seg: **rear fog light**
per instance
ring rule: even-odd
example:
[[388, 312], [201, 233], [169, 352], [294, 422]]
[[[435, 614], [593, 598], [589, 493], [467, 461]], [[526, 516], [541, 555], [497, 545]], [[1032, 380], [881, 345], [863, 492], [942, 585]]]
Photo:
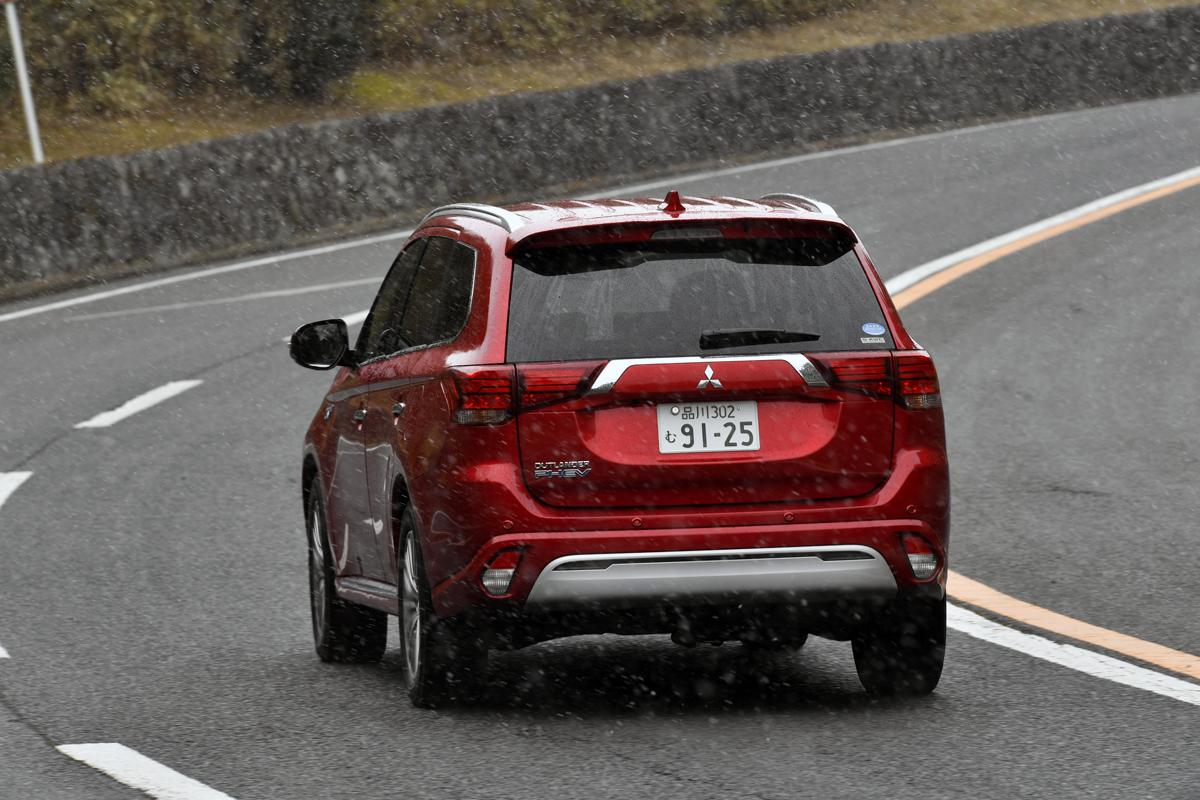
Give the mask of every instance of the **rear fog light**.
[[496, 555], [484, 569], [481, 579], [481, 583], [486, 593], [494, 597], [504, 596], [508, 591], [520, 559], [520, 553], [516, 550], [506, 550]]
[[918, 580], [928, 580], [934, 576], [938, 568], [938, 561], [937, 556], [932, 547], [921, 537], [915, 534], [902, 534], [902, 543], [914, 576]]

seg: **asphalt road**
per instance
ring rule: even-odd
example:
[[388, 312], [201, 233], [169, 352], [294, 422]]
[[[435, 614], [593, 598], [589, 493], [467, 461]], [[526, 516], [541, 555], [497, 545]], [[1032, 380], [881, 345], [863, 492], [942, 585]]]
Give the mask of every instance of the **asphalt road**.
[[[366, 283], [285, 296], [243, 299], [261, 292], [381, 278], [398, 241], [212, 276], [0, 323], [0, 472], [33, 472], [0, 509], [0, 643], [12, 657], [0, 661], [0, 798], [127, 798], [143, 796], [54, 751], [53, 745], [117, 741], [235, 798], [695, 798], [831, 796], [1200, 798], [1200, 708], [1061, 667], [952, 631], [946, 676], [933, 697], [899, 702], [870, 701], [857, 683], [848, 645], [818, 640], [796, 655], [753, 659], [737, 646], [683, 650], [660, 637], [569, 639], [496, 657], [486, 695], [477, 706], [427, 713], [408, 706], [394, 649], [379, 667], [322, 666], [311, 651], [299, 482], [299, 440], [330, 378], [294, 367], [281, 340], [297, 323], [366, 309], [376, 287]], [[1200, 345], [1200, 189], [1190, 189], [1039, 244], [953, 283], [902, 312], [911, 331], [936, 355], [942, 376], [954, 481], [954, 568], [1009, 594], [1086, 621], [1192, 653], [1200, 652], [1198, 553]], [[1015, 122], [660, 185], [646, 191], [754, 196], [795, 190], [833, 203], [867, 242], [885, 277], [1096, 198], [1200, 164], [1200, 95]], [[111, 427], [79, 431], [72, 426], [164, 383], [184, 378], [204, 383]], [[0, 315], [46, 302], [0, 305]]]

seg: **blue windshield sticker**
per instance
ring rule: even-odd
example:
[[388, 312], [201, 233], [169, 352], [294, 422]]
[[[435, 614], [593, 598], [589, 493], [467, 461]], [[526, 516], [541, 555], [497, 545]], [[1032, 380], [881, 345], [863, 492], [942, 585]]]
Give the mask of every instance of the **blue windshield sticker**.
[[863, 332], [871, 336], [880, 336], [886, 333], [886, 329], [884, 325], [874, 322], [863, 323], [861, 328]]

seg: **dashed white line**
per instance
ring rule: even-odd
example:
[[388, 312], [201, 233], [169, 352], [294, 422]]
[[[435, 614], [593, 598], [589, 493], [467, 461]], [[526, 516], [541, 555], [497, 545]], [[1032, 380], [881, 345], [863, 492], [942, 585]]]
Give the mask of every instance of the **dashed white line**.
[[995, 622], [961, 607], [950, 605], [948, 609], [948, 627], [979, 639], [1099, 678], [1146, 691], [1200, 707], [1200, 685], [1157, 672], [1105, 655], [1067, 644], [1060, 644], [1040, 636], [1025, 633]]
[[343, 319], [348, 327], [352, 327], [364, 321], [370, 310], [363, 310], [346, 316]]
[[259, 292], [235, 296], [128, 309], [73, 316], [66, 318], [66, 321], [85, 321], [192, 308], [291, 296], [370, 284], [378, 285], [382, 278], [377, 276], [369, 278]]
[[171, 382], [131, 399], [116, 409], [104, 412], [74, 426], [78, 429], [109, 427], [131, 416], [201, 384], [202, 380], [183, 380]]
[[[346, 324], [349, 329], [364, 321], [370, 310], [363, 310], [345, 316], [341, 318]], [[291, 338], [290, 334], [281, 340], [286, 344], [290, 344]]]
[[[0, 473], [0, 507], [2, 507], [12, 494], [27, 480], [34, 474], [30, 471], [20, 471], [18, 472], [12, 472]], [[9, 652], [0, 643], [0, 659], [6, 659], [10, 658]]]
[[31, 477], [33, 473], [29, 471], [14, 472], [0, 473], [0, 506], [1, 508], [11, 495], [27, 480]]
[[159, 800], [235, 800], [231, 796], [210, 787], [145, 756], [137, 751], [118, 743], [63, 744], [57, 747], [60, 752], [105, 774], [117, 781]]

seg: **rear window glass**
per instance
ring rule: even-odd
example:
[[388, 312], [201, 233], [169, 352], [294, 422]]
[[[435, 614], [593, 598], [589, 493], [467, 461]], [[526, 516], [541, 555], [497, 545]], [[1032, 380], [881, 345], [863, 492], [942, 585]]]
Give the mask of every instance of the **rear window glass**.
[[880, 349], [893, 346], [882, 312], [856, 254], [826, 239], [782, 238], [776, 239], [651, 242], [537, 248], [515, 255], [508, 335], [508, 360], [515, 362]]

